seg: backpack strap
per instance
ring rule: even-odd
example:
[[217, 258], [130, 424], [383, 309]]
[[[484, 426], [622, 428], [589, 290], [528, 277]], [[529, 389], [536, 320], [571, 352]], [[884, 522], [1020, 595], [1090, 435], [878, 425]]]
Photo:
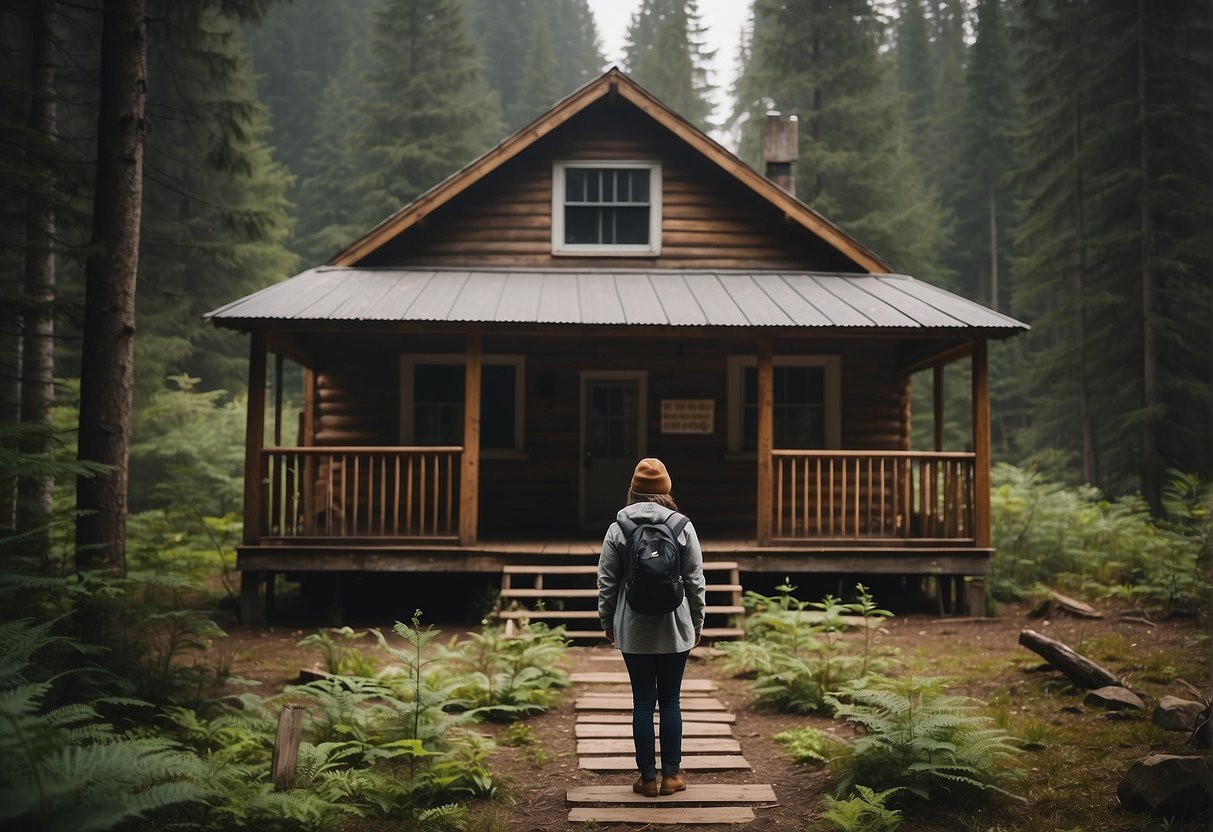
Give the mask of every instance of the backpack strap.
[[632, 555], [631, 546], [633, 536], [639, 528], [638, 524], [629, 517], [621, 510], [618, 514], [616, 520], [625, 538], [625, 549], [627, 553], [624, 580], [624, 587], [630, 586], [635, 576], [635, 559]]
[[689, 522], [689, 518], [677, 512], [673, 512], [668, 516], [664, 522], [671, 532], [676, 542], [685, 527]]

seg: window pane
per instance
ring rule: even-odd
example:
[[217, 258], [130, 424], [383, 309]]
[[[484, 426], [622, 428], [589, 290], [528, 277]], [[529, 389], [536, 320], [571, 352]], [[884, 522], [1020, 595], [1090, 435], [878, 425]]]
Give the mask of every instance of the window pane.
[[596, 244], [601, 242], [599, 224], [601, 209], [590, 207], [575, 207], [571, 206], [565, 208], [565, 244]]
[[609, 209], [614, 215], [614, 221], [615, 235], [612, 241], [617, 244], [634, 245], [643, 245], [649, 243], [649, 209], [644, 206], [634, 208], [619, 208]]
[[630, 189], [631, 193], [629, 200], [633, 202], [649, 203], [649, 191], [650, 171], [641, 169], [628, 171], [631, 186]]
[[[825, 447], [825, 368], [818, 366], [775, 366], [773, 370], [774, 404], [773, 422], [775, 447], [791, 449], [819, 449]], [[755, 367], [744, 367], [743, 373], [742, 450], [756, 450], [757, 430], [757, 388]]]
[[587, 189], [584, 199], [588, 202], [601, 202], [601, 170], [591, 170], [587, 172]]
[[584, 201], [585, 197], [586, 180], [587, 172], [582, 169], [565, 169], [565, 198], [566, 202], [575, 202]]
[[481, 444], [483, 448], [502, 449], [515, 449], [515, 366], [506, 364], [484, 364], [482, 368], [481, 413]]
[[437, 445], [458, 444], [462, 443], [464, 383], [464, 369], [462, 365], [444, 364], [423, 365], [419, 364], [414, 367], [414, 443], [421, 445]]

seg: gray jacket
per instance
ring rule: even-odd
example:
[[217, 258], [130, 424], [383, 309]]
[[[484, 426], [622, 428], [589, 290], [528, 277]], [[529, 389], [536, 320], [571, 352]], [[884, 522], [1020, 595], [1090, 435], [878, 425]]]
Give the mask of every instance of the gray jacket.
[[[637, 613], [630, 608], [623, 592], [623, 583], [626, 577], [626, 539], [617, 521], [609, 527], [604, 539], [598, 569], [598, 613], [603, 630], [614, 629], [616, 647], [624, 653], [655, 654], [684, 652], [694, 647], [704, 623], [705, 585], [701, 547], [693, 525], [689, 521], [678, 539], [682, 545], [681, 568], [686, 598], [681, 606], [669, 613], [661, 615], [646, 615]], [[671, 514], [670, 510], [655, 503], [643, 502], [627, 506], [620, 511], [636, 522], [661, 522]]]

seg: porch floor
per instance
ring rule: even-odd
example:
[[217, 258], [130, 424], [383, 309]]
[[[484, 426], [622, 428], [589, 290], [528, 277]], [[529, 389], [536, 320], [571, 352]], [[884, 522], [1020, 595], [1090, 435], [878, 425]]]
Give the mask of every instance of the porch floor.
[[[273, 572], [320, 571], [500, 573], [505, 565], [544, 563], [553, 564], [596, 563], [601, 549], [601, 537], [543, 540], [487, 539], [466, 547], [453, 543], [401, 543], [394, 541], [339, 540], [271, 541], [238, 547], [237, 569]], [[714, 539], [702, 541], [705, 561], [736, 561], [743, 573], [840, 573], [918, 575], [988, 575], [992, 549], [939, 541], [915, 541], [909, 545], [894, 546], [853, 541], [816, 544], [801, 543], [760, 546], [751, 539]]]

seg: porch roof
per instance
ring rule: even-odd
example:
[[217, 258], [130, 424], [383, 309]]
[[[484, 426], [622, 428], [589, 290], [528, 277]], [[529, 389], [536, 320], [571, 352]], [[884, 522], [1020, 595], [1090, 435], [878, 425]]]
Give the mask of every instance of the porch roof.
[[935, 286], [904, 275], [771, 271], [742, 271], [499, 269], [380, 269], [321, 266], [215, 309], [204, 316], [218, 325], [247, 330], [271, 322], [459, 322], [600, 325], [638, 325], [876, 329], [986, 330], [998, 337], [1029, 329], [1026, 324]]

